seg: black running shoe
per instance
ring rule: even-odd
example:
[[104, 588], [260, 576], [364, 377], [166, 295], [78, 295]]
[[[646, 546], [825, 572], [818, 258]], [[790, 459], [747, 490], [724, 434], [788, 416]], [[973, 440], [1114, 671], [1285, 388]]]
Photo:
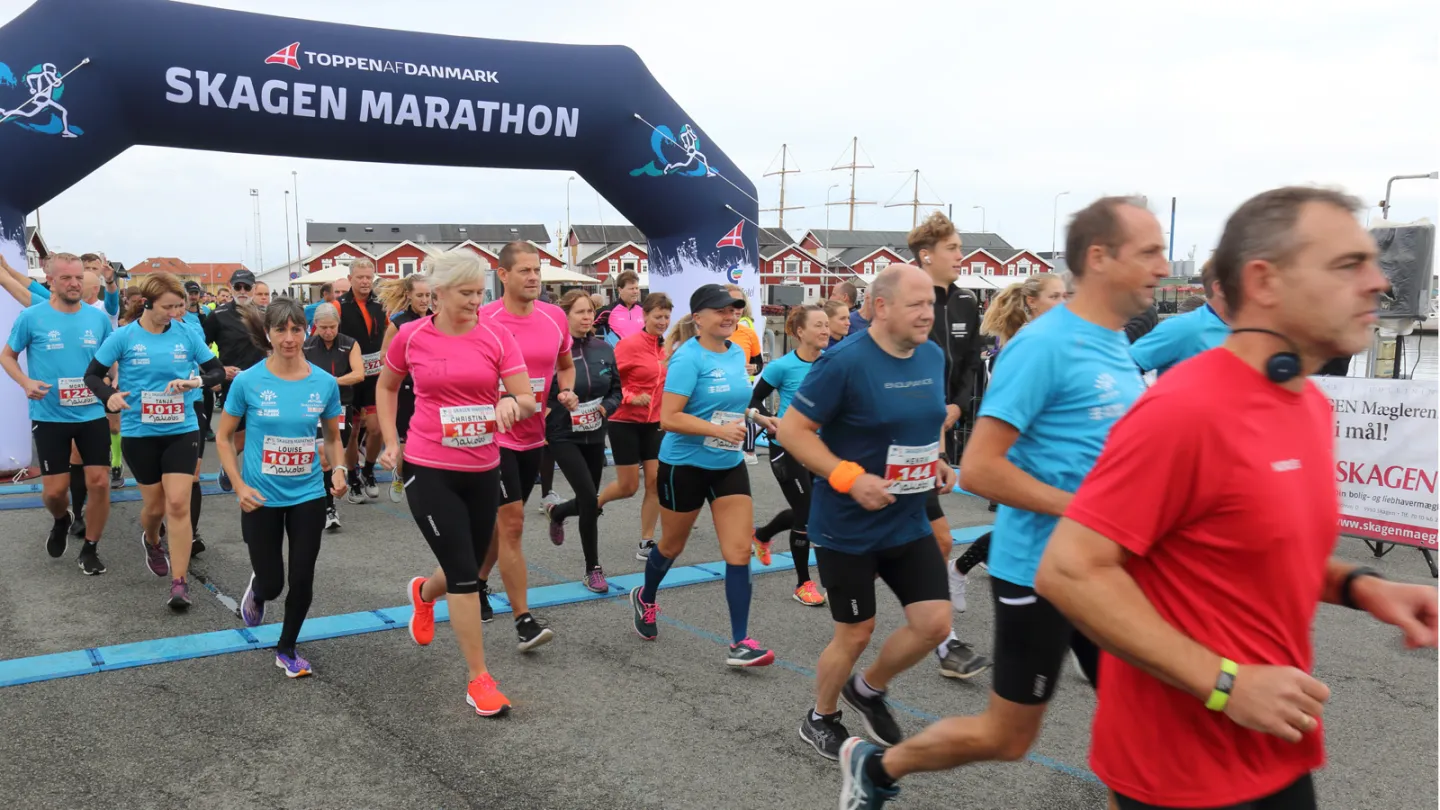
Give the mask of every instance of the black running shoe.
[[480, 585], [479, 597], [480, 601], [481, 615], [482, 623], [488, 623], [494, 618], [494, 612], [488, 598], [490, 593], [487, 582], [482, 581]]
[[940, 660], [941, 674], [947, 678], [967, 680], [988, 670], [992, 664], [989, 658], [976, 652], [967, 644], [956, 639], [951, 639], [948, 644], [946, 654]]
[[844, 702], [860, 713], [863, 725], [868, 735], [877, 743], [886, 748], [894, 746], [903, 740], [903, 734], [888, 708], [883, 694], [872, 698], [863, 697], [855, 687], [855, 677], [851, 677], [842, 688], [841, 696]]
[[106, 573], [107, 569], [98, 557], [94, 544], [85, 543], [78, 557], [78, 564], [81, 571], [88, 576], [95, 576]]
[[79, 539], [84, 539], [87, 528], [85, 514], [83, 510], [73, 520], [70, 530], [70, 536]]
[[191, 553], [192, 557], [205, 551], [206, 547], [205, 543], [197, 528], [193, 533]]
[[65, 515], [60, 518], [55, 519], [47, 539], [46, 550], [50, 557], [58, 558], [63, 556], [68, 546], [69, 536], [69, 531], [74, 520], [73, 514], [67, 511]]
[[526, 613], [515, 622], [518, 639], [518, 649], [522, 652], [528, 652], [553, 640], [555, 634], [547, 627], [542, 626], [531, 614]]
[[123, 473], [123, 469], [117, 466], [111, 468], [110, 478], [112, 489], [118, 489], [123, 488], [126, 484], [126, 480]]
[[817, 721], [815, 711], [807, 711], [799, 727], [800, 736], [814, 747], [820, 755], [828, 759], [838, 761], [841, 747], [849, 736], [847, 729], [841, 722], [842, 712], [837, 710], [834, 714], [821, 716]]

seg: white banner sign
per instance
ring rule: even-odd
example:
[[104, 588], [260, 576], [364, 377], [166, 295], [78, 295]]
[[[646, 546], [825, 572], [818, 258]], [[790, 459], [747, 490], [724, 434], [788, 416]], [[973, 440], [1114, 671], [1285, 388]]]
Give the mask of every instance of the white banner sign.
[[1341, 499], [1341, 532], [1346, 535], [1431, 549], [1437, 549], [1437, 477], [1440, 473], [1440, 423], [1437, 419], [1437, 387], [1435, 383], [1367, 378], [1315, 377], [1315, 381], [1331, 400], [1335, 418], [1335, 476]]

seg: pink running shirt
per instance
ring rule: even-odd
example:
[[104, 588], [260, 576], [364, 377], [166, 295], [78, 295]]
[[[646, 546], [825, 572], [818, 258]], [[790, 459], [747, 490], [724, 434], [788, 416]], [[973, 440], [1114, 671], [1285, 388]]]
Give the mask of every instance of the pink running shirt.
[[487, 471], [499, 465], [499, 445], [496, 437], [493, 409], [498, 400], [503, 377], [527, 371], [519, 345], [510, 333], [482, 320], [465, 336], [450, 336], [435, 328], [432, 318], [427, 317], [402, 325], [388, 350], [384, 361], [395, 373], [412, 376], [416, 402], [404, 450], [404, 460], [428, 467], [462, 471]]
[[524, 356], [533, 391], [540, 407], [535, 414], [513, 426], [511, 431], [498, 437], [499, 446], [516, 451], [524, 451], [542, 447], [545, 442], [545, 425], [544, 410], [555, 373], [558, 355], [571, 352], [572, 341], [568, 327], [568, 315], [557, 305], [536, 301], [530, 315], [518, 316], [507, 312], [502, 298], [484, 306], [479, 311], [480, 322], [502, 326], [512, 334]]

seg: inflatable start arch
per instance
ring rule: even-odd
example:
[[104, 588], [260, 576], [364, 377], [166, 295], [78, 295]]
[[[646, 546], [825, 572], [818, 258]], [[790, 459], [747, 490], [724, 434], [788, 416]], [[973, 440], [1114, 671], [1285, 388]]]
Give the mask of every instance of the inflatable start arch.
[[[156, 0], [40, 0], [0, 30], [0, 249], [13, 267], [25, 267], [24, 216], [134, 144], [368, 162], [569, 170], [581, 176], [648, 236], [651, 288], [671, 294], [683, 313], [691, 291], [702, 283], [734, 281], [758, 294], [755, 188], [653, 78], [635, 53], [626, 47], [562, 45], [455, 37], [290, 19]], [[20, 417], [0, 422], [0, 468], [32, 456], [28, 426]], [[8, 417], [25, 413], [20, 387], [0, 383], [0, 407]], [[0, 301], [0, 327], [8, 335], [17, 304]]]

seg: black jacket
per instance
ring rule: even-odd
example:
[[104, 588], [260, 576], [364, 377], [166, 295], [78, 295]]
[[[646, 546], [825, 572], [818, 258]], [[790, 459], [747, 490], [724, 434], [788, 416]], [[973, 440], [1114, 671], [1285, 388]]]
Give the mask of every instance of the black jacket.
[[[326, 350], [324, 339], [317, 334], [308, 337], [303, 346], [303, 351], [307, 361], [325, 371], [337, 379], [350, 373], [349, 358], [350, 352], [355, 344], [354, 340], [342, 334], [337, 335], [332, 347]], [[353, 400], [353, 385], [339, 386], [342, 405], [349, 406]]]
[[[621, 403], [622, 391], [613, 348], [602, 337], [593, 336], [573, 340], [571, 354], [575, 367], [575, 385], [574, 392], [582, 404], [597, 399], [601, 399], [600, 407], [607, 421]], [[572, 427], [572, 413], [558, 402], [559, 386], [557, 381], [552, 381], [546, 408], [546, 434], [549, 441], [567, 441], [577, 443], [604, 443], [606, 434], [604, 427], [591, 431], [573, 432]]]
[[947, 404], [955, 404], [968, 413], [972, 408], [971, 403], [982, 344], [979, 330], [981, 319], [978, 301], [970, 291], [950, 285], [935, 288], [934, 321], [929, 338], [941, 347], [945, 356], [945, 400]]
[[1133, 318], [1125, 325], [1124, 330], [1130, 343], [1134, 343], [1154, 329], [1159, 324], [1158, 309], [1153, 305]]
[[232, 301], [216, 308], [214, 312], [201, 320], [205, 341], [216, 345], [221, 363], [225, 366], [232, 366], [245, 370], [264, 360], [266, 355], [252, 340], [236, 304]]
[[360, 303], [355, 298], [352, 290], [336, 300], [340, 315], [339, 332], [350, 337], [360, 344], [361, 354], [372, 354], [380, 351], [388, 322], [383, 305], [378, 301], [373, 292], [364, 304], [370, 315], [370, 323], [368, 329]]

